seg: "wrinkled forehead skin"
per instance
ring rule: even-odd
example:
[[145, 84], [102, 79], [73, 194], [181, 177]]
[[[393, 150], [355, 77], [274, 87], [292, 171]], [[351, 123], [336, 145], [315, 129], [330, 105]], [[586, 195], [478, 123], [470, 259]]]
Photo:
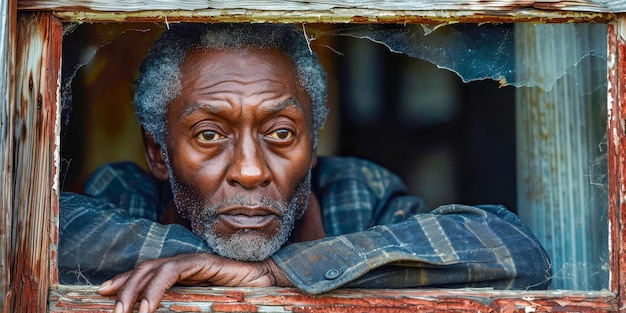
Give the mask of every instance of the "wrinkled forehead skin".
[[[225, 92], [231, 92], [241, 97], [262, 97], [264, 93], [277, 92], [273, 89], [278, 85], [285, 86], [294, 97], [306, 116], [306, 126], [313, 137], [313, 112], [311, 98], [299, 78], [296, 66], [291, 58], [282, 50], [275, 48], [244, 48], [214, 49], [199, 48], [188, 51], [180, 67], [181, 91], [178, 97], [168, 105], [168, 121], [170, 116], [171, 104], [181, 97], [183, 93], [196, 92], [201, 98], [203, 90], [207, 90], [207, 86], [218, 87]], [[261, 87], [258, 82], [253, 87], [253, 82], [266, 81]]]

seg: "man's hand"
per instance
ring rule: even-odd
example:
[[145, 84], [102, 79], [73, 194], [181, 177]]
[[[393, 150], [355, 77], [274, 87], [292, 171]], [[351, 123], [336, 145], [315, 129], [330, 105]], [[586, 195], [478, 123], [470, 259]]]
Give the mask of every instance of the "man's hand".
[[99, 291], [100, 295], [111, 296], [117, 294], [117, 301], [114, 313], [132, 312], [135, 303], [141, 298], [139, 312], [154, 312], [158, 307], [163, 294], [175, 284], [191, 286], [207, 286], [211, 285], [220, 286], [262, 287], [273, 286], [293, 286], [291, 282], [270, 258], [259, 262], [243, 262], [225, 258], [208, 253], [184, 254], [173, 257], [153, 260], [142, 263], [134, 270], [118, 275], [101, 285]]

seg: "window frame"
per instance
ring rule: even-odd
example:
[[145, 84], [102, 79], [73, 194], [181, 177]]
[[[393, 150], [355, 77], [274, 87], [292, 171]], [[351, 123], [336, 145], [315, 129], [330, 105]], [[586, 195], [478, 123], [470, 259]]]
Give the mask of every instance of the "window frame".
[[336, 290], [320, 296], [310, 296], [291, 288], [190, 288], [176, 287], [167, 293], [162, 303], [162, 310], [179, 311], [209, 310], [218, 311], [322, 311], [329, 308], [340, 312], [363, 311], [414, 311], [416, 307], [424, 310], [477, 311], [520, 311], [531, 312], [561, 310], [582, 312], [623, 311], [626, 297], [621, 291], [626, 287], [626, 271], [620, 271], [626, 261], [626, 195], [626, 86], [626, 29], [626, 6], [626, 2], [620, 1], [613, 7], [602, 7], [592, 2], [581, 1], [576, 7], [550, 1], [544, 3], [504, 4], [498, 5], [499, 1], [466, 1], [438, 6], [431, 1], [415, 0], [399, 4], [390, 0], [376, 2], [338, 1], [333, 6], [327, 2], [308, 1], [306, 5], [298, 1], [266, 1], [238, 3], [239, 7], [227, 8], [230, 2], [214, 1], [158, 1], [153, 11], [143, 11], [140, 4], [105, 0], [79, 1], [7, 0], [8, 5], [3, 27], [9, 31], [4, 39], [9, 48], [3, 57], [7, 70], [0, 79], [6, 95], [0, 110], [4, 135], [0, 140], [0, 164], [4, 170], [3, 191], [0, 195], [0, 267], [5, 277], [0, 283], [4, 296], [0, 301], [4, 312], [51, 312], [112, 310], [114, 298], [98, 296], [95, 286], [67, 286], [58, 284], [56, 257], [58, 237], [58, 220], [60, 125], [60, 90], [61, 48], [64, 22], [143, 22], [172, 23], [182, 21], [319, 23], [437, 23], [466, 22], [470, 23], [531, 21], [557, 23], [583, 22], [604, 23], [608, 25], [608, 110], [609, 222], [610, 287], [603, 291], [494, 291], [479, 289], [427, 290], [404, 289], [400, 290]]

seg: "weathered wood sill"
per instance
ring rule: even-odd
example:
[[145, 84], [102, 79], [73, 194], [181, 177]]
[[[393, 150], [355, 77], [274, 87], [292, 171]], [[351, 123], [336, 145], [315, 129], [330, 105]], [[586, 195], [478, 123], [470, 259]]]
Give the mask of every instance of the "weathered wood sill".
[[[485, 289], [458, 289], [448, 290], [436, 289], [368, 290], [344, 289], [317, 296], [306, 295], [293, 288], [248, 288], [204, 287], [200, 288], [176, 287], [165, 295], [158, 312], [341, 312], [425, 312], [446, 310], [448, 312], [551, 312], [559, 311], [568, 312], [613, 312], [617, 310], [617, 294], [607, 291], [496, 291]], [[99, 296], [96, 286], [70, 286], [59, 285], [50, 287], [49, 298], [49, 312], [111, 312], [115, 303], [115, 298]]]

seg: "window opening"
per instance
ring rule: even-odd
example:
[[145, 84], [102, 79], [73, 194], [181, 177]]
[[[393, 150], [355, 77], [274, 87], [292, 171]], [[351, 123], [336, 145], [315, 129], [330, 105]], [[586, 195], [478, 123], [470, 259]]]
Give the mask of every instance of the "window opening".
[[[553, 261], [553, 289], [599, 290], [608, 287], [608, 211], [606, 151], [607, 27], [603, 24], [516, 24], [370, 25], [306, 25], [303, 29], [331, 76], [329, 80], [332, 115], [322, 135], [321, 149], [327, 154], [361, 154], [383, 164], [403, 176], [411, 189], [433, 204], [456, 202], [476, 204], [491, 200], [503, 203], [525, 219], [548, 251]], [[131, 158], [142, 164], [143, 152], [131, 104], [134, 72], [151, 42], [167, 25], [147, 24], [67, 24], [64, 33], [62, 178], [65, 190], [79, 191], [85, 177], [103, 162]], [[415, 159], [413, 164], [394, 161], [401, 153]], [[395, 148], [374, 145], [385, 141], [395, 144]], [[400, 128], [384, 123], [394, 119]], [[352, 137], [354, 133], [367, 134], [362, 138]], [[113, 67], [124, 71], [111, 75]], [[376, 155], [374, 151], [382, 151], [387, 157]], [[122, 155], [108, 153], [123, 151]]]

